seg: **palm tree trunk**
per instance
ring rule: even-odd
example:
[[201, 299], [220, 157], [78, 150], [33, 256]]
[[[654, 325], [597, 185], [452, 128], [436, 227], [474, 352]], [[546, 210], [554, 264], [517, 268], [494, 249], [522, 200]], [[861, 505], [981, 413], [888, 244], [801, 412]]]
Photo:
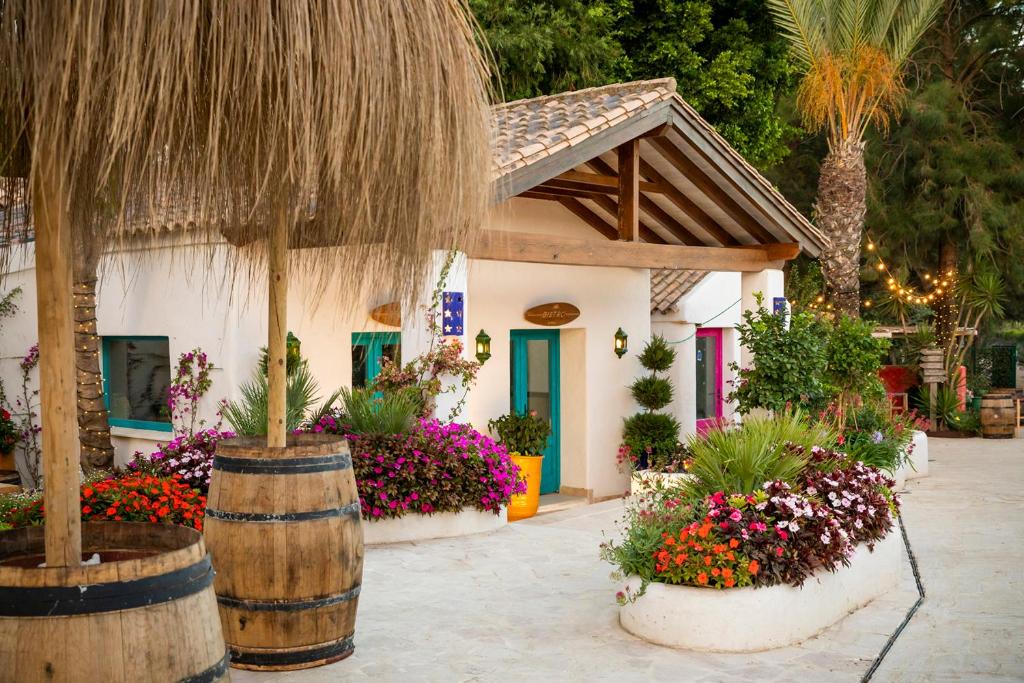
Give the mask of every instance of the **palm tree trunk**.
[[864, 142], [850, 139], [834, 144], [822, 164], [815, 210], [819, 225], [831, 241], [831, 246], [822, 253], [822, 271], [836, 311], [853, 316], [859, 316], [860, 300], [860, 249], [866, 210], [866, 173], [864, 161]]
[[80, 462], [85, 471], [100, 468], [110, 468], [113, 464], [114, 455], [107, 410], [104, 400], [96, 319], [96, 287], [100, 250], [94, 241], [80, 240], [75, 254], [74, 273], [75, 338], [77, 393], [77, 413], [81, 451]]

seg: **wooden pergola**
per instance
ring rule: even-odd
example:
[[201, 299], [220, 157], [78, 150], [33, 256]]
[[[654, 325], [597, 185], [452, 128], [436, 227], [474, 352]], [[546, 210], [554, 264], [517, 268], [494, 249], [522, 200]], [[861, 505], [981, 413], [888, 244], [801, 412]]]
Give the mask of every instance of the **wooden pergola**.
[[803, 250], [817, 257], [827, 240], [675, 92], [672, 79], [609, 86], [511, 103], [494, 108], [498, 143], [495, 155], [496, 201], [520, 198], [558, 203], [605, 238], [607, 242], [539, 234], [485, 231], [467, 252], [471, 258], [542, 263], [698, 270], [755, 271], [777, 267]]

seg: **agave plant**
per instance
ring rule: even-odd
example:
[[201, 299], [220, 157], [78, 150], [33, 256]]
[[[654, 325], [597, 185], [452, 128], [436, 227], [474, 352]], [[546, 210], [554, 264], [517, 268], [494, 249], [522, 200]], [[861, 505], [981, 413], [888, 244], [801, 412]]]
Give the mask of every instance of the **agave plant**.
[[689, 473], [694, 476], [683, 484], [683, 490], [688, 497], [700, 499], [717, 491], [728, 493], [750, 493], [763, 487], [765, 482], [776, 480], [794, 482], [807, 465], [810, 450], [815, 446], [832, 446], [836, 440], [836, 433], [828, 426], [822, 423], [809, 424], [799, 411], [778, 414], [772, 417], [747, 417], [741, 426], [723, 429], [712, 429], [704, 435], [692, 435], [687, 444], [692, 460]]

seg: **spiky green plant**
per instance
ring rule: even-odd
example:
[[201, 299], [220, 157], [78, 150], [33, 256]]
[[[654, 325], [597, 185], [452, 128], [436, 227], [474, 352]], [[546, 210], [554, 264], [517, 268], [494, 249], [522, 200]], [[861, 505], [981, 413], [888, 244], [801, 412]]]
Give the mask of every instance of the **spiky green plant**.
[[382, 393], [360, 388], [351, 389], [345, 388], [341, 390], [341, 404], [346, 417], [347, 425], [353, 434], [362, 435], [392, 435], [409, 433], [420, 410], [421, 402], [418, 390], [414, 389], [396, 390]]
[[796, 411], [768, 417], [747, 417], [741, 426], [727, 429], [712, 429], [704, 435], [692, 435], [687, 444], [692, 460], [689, 472], [694, 476], [682, 486], [688, 497], [702, 498], [717, 491], [728, 493], [750, 493], [762, 487], [765, 482], [776, 480], [793, 482], [806, 466], [811, 448], [815, 446], [832, 446], [836, 440], [836, 433], [823, 423], [809, 424], [801, 413]]
[[[226, 403], [223, 408], [223, 415], [236, 433], [242, 436], [263, 436], [267, 435], [268, 415], [268, 377], [258, 369], [254, 373], [252, 379], [240, 387], [241, 396], [239, 400]], [[286, 430], [291, 431], [297, 429], [307, 416], [307, 412], [319, 399], [319, 386], [309, 369], [307, 363], [301, 362], [287, 378], [286, 407]], [[320, 407], [319, 412], [325, 412], [330, 408], [329, 404]], [[332, 396], [337, 397], [338, 391]]]

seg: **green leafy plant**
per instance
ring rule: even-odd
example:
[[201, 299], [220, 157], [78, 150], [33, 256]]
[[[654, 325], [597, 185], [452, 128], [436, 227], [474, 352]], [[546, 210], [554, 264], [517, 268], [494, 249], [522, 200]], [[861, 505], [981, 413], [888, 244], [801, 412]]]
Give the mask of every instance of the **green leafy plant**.
[[[934, 392], [935, 400], [935, 411], [934, 418], [948, 429], [956, 430], [957, 417], [960, 412], [960, 402], [958, 393], [954, 387], [939, 385]], [[932, 399], [932, 390], [927, 386], [922, 386], [916, 398], [917, 407], [925, 414], [930, 414]]]
[[686, 442], [692, 461], [688, 471], [694, 477], [682, 484], [688, 498], [699, 499], [719, 491], [748, 494], [756, 491], [769, 481], [779, 480], [789, 483], [795, 482], [807, 464], [810, 453], [815, 446], [830, 447], [836, 442], [836, 433], [825, 423], [809, 423], [799, 411], [778, 413], [771, 417], [747, 417], [741, 426], [724, 429], [711, 429], [704, 435], [694, 435]]
[[885, 390], [878, 376], [884, 354], [889, 350], [889, 340], [872, 337], [874, 325], [870, 322], [840, 314], [834, 321], [828, 335], [825, 379], [839, 409], [839, 428], [843, 426], [848, 412], [868, 400], [885, 399]]
[[666, 406], [673, 400], [673, 388], [671, 383], [666, 379], [652, 375], [639, 378], [631, 385], [631, 392], [635, 401], [649, 411], [657, 410]]
[[[241, 397], [238, 401], [225, 402], [222, 409], [224, 417], [239, 436], [263, 436], [267, 435], [268, 411], [268, 377], [258, 369], [251, 379], [240, 387]], [[318, 400], [319, 386], [305, 362], [301, 362], [287, 378], [286, 389], [286, 429], [293, 432], [307, 417], [307, 412]], [[322, 407], [316, 412], [320, 412], [327, 409]]]
[[[344, 414], [344, 421], [349, 432], [358, 435], [399, 435], [409, 433], [414, 424], [420, 408], [419, 394], [413, 389], [399, 390], [382, 394], [364, 389], [346, 389], [341, 390], [341, 403]], [[313, 423], [319, 422], [320, 418], [316, 418]]]
[[499, 442], [506, 447], [509, 453], [525, 456], [538, 456], [542, 455], [551, 432], [551, 426], [549, 422], [539, 417], [535, 410], [525, 414], [519, 414], [511, 413], [489, 421], [488, 425], [491, 431], [497, 434]]
[[777, 411], [792, 407], [819, 408], [826, 396], [823, 378], [827, 362], [826, 346], [827, 329], [808, 311], [793, 311], [788, 326], [784, 316], [774, 314], [763, 306], [763, 295], [756, 293], [757, 310], [743, 312], [744, 322], [736, 327], [742, 345], [750, 351], [756, 359], [753, 367], [741, 368], [736, 362], [729, 365], [739, 376], [735, 388], [729, 395], [729, 400], [736, 401], [738, 411], [744, 415], [757, 407]]

